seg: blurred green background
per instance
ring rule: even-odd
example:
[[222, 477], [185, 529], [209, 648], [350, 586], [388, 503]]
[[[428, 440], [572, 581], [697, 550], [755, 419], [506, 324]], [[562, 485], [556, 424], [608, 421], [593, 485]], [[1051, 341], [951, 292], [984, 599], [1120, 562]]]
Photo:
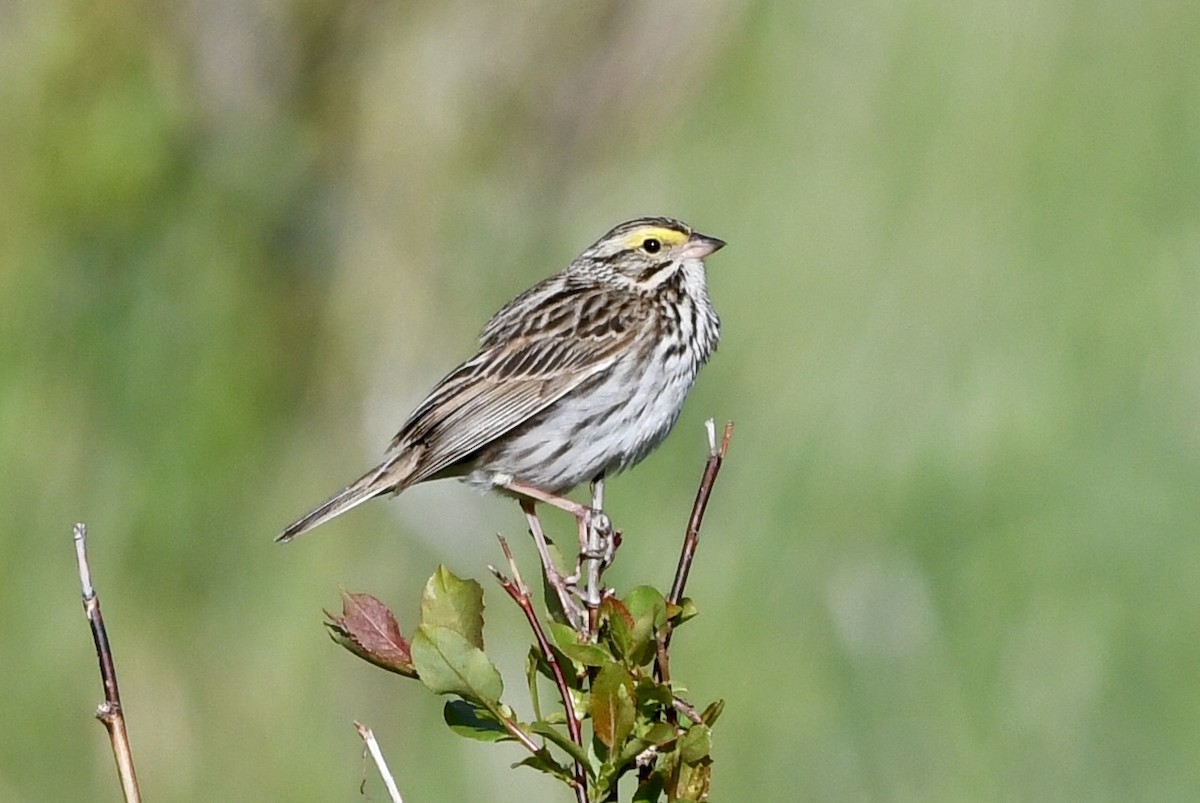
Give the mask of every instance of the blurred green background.
[[[738, 424], [689, 589], [703, 612], [675, 641], [673, 666], [699, 702], [722, 696], [714, 800], [1194, 800], [1200, 788], [1200, 10], [1196, 2], [747, 2], [612, 4], [215, 0], [178, 3], [3, 2], [0, 6], [0, 607], [0, 707], [8, 724], [0, 759], [0, 800], [118, 800], [105, 732], [90, 716], [101, 695], [71, 552], [71, 523], [90, 524], [92, 561], [115, 649], [144, 793], [153, 800], [357, 800], [360, 779], [382, 800], [351, 720], [374, 726], [408, 801], [567, 801], [548, 778], [506, 768], [521, 752], [460, 740], [440, 725], [440, 700], [335, 648], [319, 624], [341, 588], [375, 592], [412, 623], [422, 582], [438, 564], [484, 579], [501, 530], [532, 560], [517, 507], [448, 481], [368, 505], [286, 548], [271, 543], [280, 527], [366, 468], [435, 378], [468, 353], [486, 317], [515, 293], [559, 268], [616, 221], [639, 214], [675, 215], [731, 244], [710, 261], [710, 285], [726, 334], [667, 445], [608, 490], [612, 516], [628, 532], [612, 580], [667, 586], [703, 458], [705, 417]], [[524, 629], [516, 611], [489, 585], [489, 637], [519, 708]]]

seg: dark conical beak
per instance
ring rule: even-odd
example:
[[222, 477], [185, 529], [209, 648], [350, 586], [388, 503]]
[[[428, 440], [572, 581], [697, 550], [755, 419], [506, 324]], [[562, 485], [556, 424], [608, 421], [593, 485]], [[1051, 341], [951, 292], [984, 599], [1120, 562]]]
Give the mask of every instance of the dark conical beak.
[[681, 250], [681, 256], [685, 259], [701, 259], [713, 253], [726, 245], [725, 241], [696, 232], [694, 231]]

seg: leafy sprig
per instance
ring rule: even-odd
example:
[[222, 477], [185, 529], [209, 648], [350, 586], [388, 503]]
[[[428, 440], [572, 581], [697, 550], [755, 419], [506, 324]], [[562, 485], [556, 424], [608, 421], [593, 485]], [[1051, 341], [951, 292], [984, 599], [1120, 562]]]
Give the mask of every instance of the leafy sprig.
[[[591, 588], [585, 596], [586, 617], [571, 616], [559, 606], [557, 590], [546, 594], [547, 614], [540, 617], [505, 539], [500, 539], [509, 573], [491, 569], [501, 587], [522, 610], [535, 637], [526, 661], [526, 683], [534, 718], [524, 722], [504, 700], [505, 686], [500, 673], [485, 651], [483, 587], [475, 580], [459, 578], [443, 565], [428, 580], [421, 596], [420, 619], [411, 639], [405, 637], [392, 610], [370, 594], [342, 593], [342, 614], [327, 613], [326, 627], [335, 641], [365, 661], [421, 682], [432, 693], [451, 697], [442, 710], [447, 724], [458, 735], [485, 742], [516, 741], [530, 754], [513, 766], [526, 766], [557, 778], [572, 788], [579, 803], [616, 800], [619, 782], [629, 774], [637, 777], [632, 801], [707, 801], [712, 768], [713, 727], [723, 709], [723, 701], [714, 701], [700, 711], [681, 695], [682, 686], [671, 678], [668, 651], [673, 631], [696, 615], [697, 608], [683, 593], [708, 498], [728, 446], [732, 426], [728, 424], [719, 447], [709, 421], [710, 454], [684, 538], [684, 545], [671, 592], [665, 596], [652, 586], [638, 586], [620, 596], [608, 587]], [[546, 708], [542, 699], [544, 685], [553, 686], [560, 706]], [[557, 571], [543, 566], [544, 580]], [[612, 561], [606, 560], [594, 578]], [[613, 533], [615, 550], [620, 534]]]

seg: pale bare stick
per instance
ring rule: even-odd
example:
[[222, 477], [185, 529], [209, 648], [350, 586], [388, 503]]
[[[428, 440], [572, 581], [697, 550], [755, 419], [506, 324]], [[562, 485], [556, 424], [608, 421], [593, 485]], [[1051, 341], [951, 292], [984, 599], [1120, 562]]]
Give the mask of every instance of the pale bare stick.
[[682, 597], [692, 562], [698, 545], [701, 527], [708, 502], [719, 471], [726, 455], [733, 431], [733, 423], [727, 421], [720, 446], [716, 443], [714, 421], [708, 418], [706, 425], [709, 447], [709, 455], [689, 520], [679, 563], [668, 601], [677, 605]]
[[[674, 581], [667, 599], [668, 603], [676, 605], [683, 599], [685, 587], [698, 545], [702, 523], [711, 493], [729, 446], [733, 431], [732, 421], [726, 423], [720, 445], [716, 440], [715, 426], [713, 419], [708, 419], [705, 423], [709, 448], [709, 453], [688, 523]], [[668, 648], [673, 631], [669, 623], [656, 639], [657, 656], [655, 662], [655, 677], [664, 684], [670, 680]]]
[[367, 750], [371, 756], [383, 780], [393, 803], [403, 803], [401, 795], [372, 730], [355, 720], [354, 726], [360, 736], [363, 740]]
[[105, 701], [97, 708], [96, 716], [105, 726], [109, 735], [125, 800], [129, 803], [140, 803], [141, 797], [121, 703], [114, 661], [97, 595], [92, 584], [86, 549], [87, 526], [79, 522], [74, 526], [73, 537], [81, 586], [83, 607], [94, 639], [105, 696]]

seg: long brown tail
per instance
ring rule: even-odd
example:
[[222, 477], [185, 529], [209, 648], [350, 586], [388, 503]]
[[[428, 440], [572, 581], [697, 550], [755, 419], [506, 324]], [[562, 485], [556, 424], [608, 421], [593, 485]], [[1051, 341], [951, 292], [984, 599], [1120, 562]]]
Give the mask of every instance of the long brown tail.
[[374, 497], [392, 491], [397, 491], [403, 489], [403, 483], [397, 481], [397, 475], [388, 462], [373, 469], [324, 502], [316, 508], [291, 524], [275, 540], [279, 542], [286, 542], [303, 533], [316, 527]]

